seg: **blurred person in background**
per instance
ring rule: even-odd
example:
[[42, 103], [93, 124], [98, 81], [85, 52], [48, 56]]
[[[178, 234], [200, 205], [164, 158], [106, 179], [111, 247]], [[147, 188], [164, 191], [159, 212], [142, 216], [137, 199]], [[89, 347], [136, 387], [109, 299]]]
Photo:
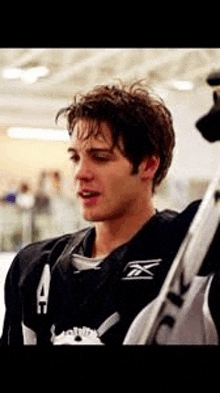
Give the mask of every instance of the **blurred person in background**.
[[11, 181], [10, 184], [9, 188], [5, 195], [3, 196], [2, 200], [3, 202], [15, 204], [16, 202], [16, 197], [18, 193], [17, 187], [15, 185], [13, 181]]
[[[165, 177], [172, 160], [173, 147], [175, 142], [172, 117], [162, 100], [152, 95], [140, 83], [129, 86], [100, 86], [86, 94], [75, 98], [73, 104], [58, 113], [67, 115], [67, 125], [70, 136], [70, 146], [68, 150], [73, 166], [73, 177], [75, 192], [83, 216], [91, 225], [80, 231], [29, 245], [18, 253], [12, 264], [7, 277], [5, 288], [6, 313], [3, 332], [1, 340], [1, 345], [122, 345], [133, 320], [143, 308], [157, 297], [175, 255], [199, 206], [199, 201], [193, 202], [181, 214], [171, 210], [159, 212], [154, 205], [153, 197], [157, 187]], [[220, 331], [220, 317], [219, 272], [217, 268], [208, 296], [209, 320], [215, 329], [217, 344]], [[201, 268], [200, 275], [211, 273]], [[201, 310], [202, 322], [205, 317]], [[218, 252], [215, 261], [219, 260]]]
[[20, 186], [20, 188], [17, 195], [16, 196], [16, 204], [19, 208], [24, 209], [30, 209], [34, 206], [35, 200], [34, 201], [34, 196], [28, 183], [26, 182], [22, 182]]
[[17, 195], [16, 196], [16, 204], [21, 214], [21, 237], [22, 247], [32, 242], [33, 238], [32, 239], [33, 229], [33, 210], [35, 203], [35, 198], [33, 193], [32, 193], [30, 185], [26, 182], [22, 182], [20, 186], [20, 188]]

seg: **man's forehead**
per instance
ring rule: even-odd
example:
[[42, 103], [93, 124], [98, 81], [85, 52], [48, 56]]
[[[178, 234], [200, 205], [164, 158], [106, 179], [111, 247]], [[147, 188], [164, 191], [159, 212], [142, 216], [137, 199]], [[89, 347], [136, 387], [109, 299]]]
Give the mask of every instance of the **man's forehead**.
[[94, 120], [81, 120], [81, 119], [75, 124], [71, 138], [71, 140], [73, 144], [77, 144], [90, 145], [96, 143], [110, 147], [112, 147], [113, 141], [112, 135], [112, 131], [110, 127], [107, 123], [103, 122], [98, 122]]

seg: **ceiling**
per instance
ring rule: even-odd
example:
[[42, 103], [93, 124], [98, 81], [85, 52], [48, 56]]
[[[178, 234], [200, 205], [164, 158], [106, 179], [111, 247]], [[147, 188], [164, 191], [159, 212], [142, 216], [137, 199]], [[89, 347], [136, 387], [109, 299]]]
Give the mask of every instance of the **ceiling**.
[[[23, 48], [11, 49], [0, 49], [0, 126], [13, 126], [54, 127], [54, 117], [59, 109], [69, 104], [74, 94], [85, 91], [98, 84], [117, 83], [120, 79], [124, 82], [132, 82], [138, 79], [144, 79], [149, 86], [159, 92], [174, 91], [178, 93], [185, 89], [195, 94], [195, 89], [201, 88], [206, 85], [206, 79], [209, 72], [220, 69], [220, 49], [190, 48], [151, 48], [147, 49], [131, 48], [75, 48], [71, 49], [67, 48]], [[42, 73], [38, 77], [33, 76], [36, 69]], [[179, 84], [183, 81], [189, 84]]]

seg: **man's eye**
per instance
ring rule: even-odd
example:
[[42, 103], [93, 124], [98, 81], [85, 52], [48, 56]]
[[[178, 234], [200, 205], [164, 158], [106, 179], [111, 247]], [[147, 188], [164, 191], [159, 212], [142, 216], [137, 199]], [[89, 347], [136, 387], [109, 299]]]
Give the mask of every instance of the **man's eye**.
[[75, 163], [77, 163], [79, 160], [79, 156], [74, 154], [70, 157], [70, 160], [74, 162]]
[[97, 161], [102, 162], [106, 162], [110, 160], [110, 158], [107, 154], [101, 153], [97, 153], [93, 155], [93, 159], [95, 159]]

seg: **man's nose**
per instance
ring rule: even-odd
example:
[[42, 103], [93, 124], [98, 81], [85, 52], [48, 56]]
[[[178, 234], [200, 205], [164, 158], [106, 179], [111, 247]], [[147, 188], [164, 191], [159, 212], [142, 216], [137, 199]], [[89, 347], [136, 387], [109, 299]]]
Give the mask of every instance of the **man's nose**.
[[81, 161], [81, 162], [78, 166], [75, 172], [75, 180], [86, 181], [90, 181], [94, 179], [94, 175], [90, 164], [84, 161]]

